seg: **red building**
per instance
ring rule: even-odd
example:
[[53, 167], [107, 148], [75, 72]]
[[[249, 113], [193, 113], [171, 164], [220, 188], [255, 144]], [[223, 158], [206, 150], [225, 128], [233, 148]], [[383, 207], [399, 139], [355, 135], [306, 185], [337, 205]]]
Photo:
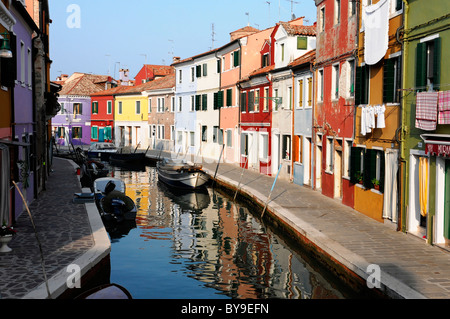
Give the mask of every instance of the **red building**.
[[240, 114], [241, 142], [240, 159], [241, 167], [255, 170], [263, 174], [271, 175], [271, 146], [272, 112], [272, 82], [269, 75], [274, 68], [273, 51], [269, 40], [266, 40], [261, 50], [261, 68], [253, 72], [239, 82], [240, 90]]
[[135, 79], [135, 85], [138, 85], [154, 80], [168, 75], [174, 73], [174, 69], [172, 66], [156, 65], [149, 65], [147, 64], [143, 66], [143, 67], [136, 76]]
[[314, 124], [313, 134], [315, 154], [315, 189], [321, 190], [323, 194], [329, 197], [341, 199], [344, 204], [353, 207], [354, 199], [353, 184], [350, 184], [349, 167], [350, 150], [353, 143], [354, 121], [354, 85], [356, 42], [357, 27], [356, 2], [345, 0], [315, 0], [317, 11], [316, 63], [314, 68], [316, 85], [315, 95], [316, 105], [313, 117]]
[[91, 105], [92, 109], [91, 122], [91, 143], [98, 142], [113, 142], [114, 138], [114, 95], [125, 91], [131, 88], [130, 86], [120, 86], [107, 90], [95, 93], [91, 95]]

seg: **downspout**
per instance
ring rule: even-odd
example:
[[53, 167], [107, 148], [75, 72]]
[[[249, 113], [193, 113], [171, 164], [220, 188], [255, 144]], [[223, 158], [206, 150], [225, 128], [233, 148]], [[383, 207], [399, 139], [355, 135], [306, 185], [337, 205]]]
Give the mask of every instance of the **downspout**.
[[291, 164], [290, 179], [291, 183], [293, 181], [294, 163], [294, 153], [293, 155], [294, 147], [293, 149], [294, 144], [295, 132], [294, 127], [295, 119], [295, 105], [294, 101], [295, 91], [295, 79], [293, 70], [291, 68], [292, 82], [292, 91], [291, 89], [292, 95], [293, 96], [289, 97], [291, 100], [292, 109], [291, 112], [292, 112], [291, 131]]
[[[406, 170], [405, 145], [405, 136], [407, 131], [406, 120], [406, 91], [402, 89], [402, 96], [400, 118], [400, 124], [401, 122], [399, 141], [400, 146], [399, 163], [399, 202], [398, 217], [397, 230], [400, 231], [406, 232], [406, 224], [407, 216], [406, 207], [407, 207], [405, 199], [406, 199], [405, 189], [407, 174]], [[403, 37], [402, 49], [403, 53], [402, 58], [402, 87], [405, 88], [406, 80], [406, 72], [407, 68], [405, 66], [408, 55], [408, 43]], [[404, 4], [403, 20], [404, 22], [404, 30], [408, 30], [408, 19], [409, 5], [408, 0], [403, 0]]]

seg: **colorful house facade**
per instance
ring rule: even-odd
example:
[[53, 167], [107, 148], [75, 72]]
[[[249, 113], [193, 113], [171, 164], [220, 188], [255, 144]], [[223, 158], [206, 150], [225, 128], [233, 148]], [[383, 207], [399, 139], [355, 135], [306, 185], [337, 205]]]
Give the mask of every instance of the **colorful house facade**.
[[450, 194], [450, 163], [449, 159], [450, 129], [448, 96], [449, 92], [450, 75], [445, 71], [450, 69], [449, 60], [445, 58], [449, 48], [450, 35], [448, 14], [450, 7], [449, 2], [442, 2], [438, 5], [431, 5], [425, 1], [404, 1], [404, 29], [402, 33], [404, 71], [403, 75], [401, 144], [401, 179], [404, 183], [401, 188], [401, 230], [425, 239], [429, 243], [448, 248], [450, 233]]
[[356, 2], [350, 1], [324, 0], [316, 0], [317, 14], [318, 19], [317, 24], [316, 61], [314, 69], [315, 85], [315, 105], [313, 117], [313, 143], [315, 163], [314, 177], [314, 189], [319, 190], [328, 197], [340, 199], [346, 205], [354, 207], [354, 191], [348, 171], [351, 145], [353, 145], [354, 119], [354, 93], [352, 89], [354, 85], [353, 70], [355, 63], [355, 55], [357, 47], [356, 36], [358, 29], [358, 23], [356, 11]]
[[153, 65], [145, 64], [141, 70], [138, 73], [135, 78], [135, 85], [139, 85], [156, 79], [161, 78], [173, 73], [173, 67], [169, 66], [159, 65]]

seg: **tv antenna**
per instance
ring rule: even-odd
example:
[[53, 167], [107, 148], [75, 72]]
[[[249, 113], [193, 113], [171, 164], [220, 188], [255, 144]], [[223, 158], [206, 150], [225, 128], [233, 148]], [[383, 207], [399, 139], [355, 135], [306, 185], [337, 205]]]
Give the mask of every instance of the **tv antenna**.
[[216, 33], [215, 32], [215, 26], [213, 22], [212, 25], [212, 31], [211, 35], [212, 41], [212, 45], [211, 50], [215, 49], [214, 48], [215, 38]]
[[266, 1], [267, 5], [268, 3], [269, 11], [269, 27], [271, 24], [271, 19], [270, 8], [271, 2], [270, 1]]
[[291, 2], [291, 17], [293, 21], [296, 18], [294, 12], [294, 7], [293, 9], [294, 3], [297, 4], [301, 3], [293, 0], [285, 0]]

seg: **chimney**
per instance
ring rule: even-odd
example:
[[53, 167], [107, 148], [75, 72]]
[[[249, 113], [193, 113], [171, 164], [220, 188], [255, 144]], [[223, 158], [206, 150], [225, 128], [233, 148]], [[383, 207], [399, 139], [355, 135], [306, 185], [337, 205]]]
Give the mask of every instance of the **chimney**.
[[120, 80], [123, 86], [124, 85], [129, 85], [129, 70], [127, 69], [120, 69], [119, 74], [120, 72]]
[[173, 57], [173, 63], [177, 63], [180, 62], [181, 58], [179, 57]]

